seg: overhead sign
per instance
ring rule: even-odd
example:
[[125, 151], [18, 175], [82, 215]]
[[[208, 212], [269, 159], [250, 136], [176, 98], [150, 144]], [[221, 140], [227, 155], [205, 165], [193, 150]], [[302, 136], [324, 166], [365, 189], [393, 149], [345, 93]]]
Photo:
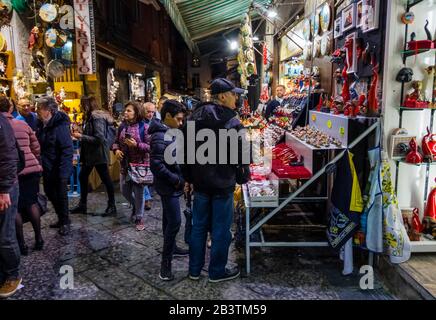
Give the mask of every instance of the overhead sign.
[[88, 75], [96, 73], [96, 48], [95, 41], [94, 18], [92, 0], [74, 0], [74, 4], [76, 39], [77, 62], [78, 74], [81, 75]]

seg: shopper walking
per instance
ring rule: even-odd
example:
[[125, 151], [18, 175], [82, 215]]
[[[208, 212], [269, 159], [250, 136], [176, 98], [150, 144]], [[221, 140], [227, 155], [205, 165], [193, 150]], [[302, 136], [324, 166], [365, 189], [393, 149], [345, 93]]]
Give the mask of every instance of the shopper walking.
[[18, 180], [18, 152], [13, 130], [8, 120], [4, 115], [0, 113], [0, 210], [0, 298], [7, 298], [13, 295], [18, 289], [22, 281], [19, 274], [20, 258], [20, 253], [16, 236], [15, 225], [19, 193]]
[[19, 113], [17, 117], [15, 118], [18, 120], [24, 121], [31, 127], [33, 131], [36, 131], [37, 127], [38, 118], [36, 113], [32, 111], [34, 106], [30, 99], [26, 98], [21, 98], [20, 100], [19, 98], [17, 105], [18, 113]]
[[70, 134], [70, 121], [68, 115], [62, 112], [58, 111], [58, 104], [52, 97], [41, 98], [37, 102], [37, 113], [40, 121], [38, 122], [37, 135], [41, 148], [41, 161], [43, 169], [43, 182], [45, 194], [52, 203], [58, 218], [58, 222], [49, 226], [52, 228], [58, 228], [60, 235], [65, 236], [69, 234], [70, 230], [70, 224], [68, 206], [68, 182], [73, 170], [73, 143]]
[[[192, 217], [192, 227], [190, 245], [189, 275], [191, 279], [198, 280], [202, 269], [205, 263], [205, 254], [207, 234], [211, 230], [211, 248], [209, 268], [209, 282], [218, 282], [236, 278], [240, 274], [238, 269], [230, 270], [226, 268], [232, 236], [230, 229], [233, 221], [233, 195], [237, 179], [237, 165], [231, 164], [221, 164], [221, 160], [216, 159], [215, 164], [210, 163], [204, 164], [184, 165], [183, 168], [185, 179], [194, 186], [194, 199]], [[209, 129], [216, 133], [218, 142], [218, 132], [223, 129], [240, 131], [243, 127], [237, 118], [236, 107], [237, 94], [241, 94], [245, 91], [235, 87], [233, 83], [226, 79], [215, 79], [211, 85], [211, 91], [213, 98], [213, 102], [200, 105], [196, 108], [187, 122], [188, 125], [195, 124], [195, 130]], [[242, 153], [239, 144], [237, 148], [240, 162]], [[226, 151], [232, 150], [232, 146], [228, 146]], [[248, 171], [248, 165], [243, 168]], [[231, 159], [228, 154], [226, 159]]]
[[[148, 102], [143, 105], [144, 115], [144, 120], [146, 124], [150, 127], [151, 123], [153, 120], [155, 116], [156, 112], [156, 106], [152, 103]], [[144, 191], [144, 199], [145, 203], [144, 205], [144, 209], [148, 211], [152, 209], [151, 202], [153, 200], [151, 190], [151, 185], [149, 186], [145, 186]]]
[[157, 109], [155, 116], [156, 119], [161, 120], [162, 120], [161, 113], [161, 111], [163, 107], [163, 104], [169, 99], [164, 95], [159, 99]]
[[109, 173], [108, 166], [110, 158], [110, 149], [112, 142], [112, 132], [114, 129], [112, 116], [106, 110], [101, 110], [95, 97], [88, 97], [84, 96], [81, 100], [81, 110], [84, 114], [83, 133], [75, 132], [71, 133], [73, 138], [80, 140], [80, 161], [82, 165], [79, 176], [81, 191], [81, 198], [78, 206], [71, 210], [70, 214], [87, 214], [88, 179], [94, 167], [106, 188], [108, 198], [108, 202], [104, 216], [111, 216], [116, 215], [115, 195], [113, 183]]
[[[174, 100], [166, 100], [161, 111], [162, 121], [153, 121], [148, 132], [152, 135], [151, 146], [151, 167], [155, 180], [155, 187], [157, 192], [161, 197], [163, 212], [163, 237], [164, 235], [161, 268], [159, 276], [161, 280], [170, 281], [174, 279], [171, 266], [174, 255], [187, 256], [189, 251], [176, 247], [176, 236], [180, 229], [181, 221], [180, 203], [179, 198], [183, 193], [185, 184], [180, 167], [176, 164], [168, 164], [165, 158], [165, 151], [170, 144], [174, 143], [175, 139], [171, 141], [165, 141], [165, 133], [170, 129], [176, 129], [181, 127], [184, 119], [185, 109], [182, 104]], [[176, 157], [175, 150], [172, 157]]]
[[0, 111], [8, 120], [13, 129], [19, 147], [24, 154], [25, 158], [25, 168], [19, 174], [19, 193], [18, 212], [16, 218], [16, 232], [21, 255], [28, 255], [28, 248], [25, 243], [23, 232], [23, 222], [30, 221], [33, 227], [35, 235], [35, 244], [34, 249], [38, 251], [43, 249], [44, 242], [41, 233], [41, 225], [40, 220], [42, 212], [38, 202], [39, 186], [42, 170], [39, 160], [40, 156], [40, 146], [34, 132], [25, 122], [14, 119], [12, 115], [13, 106], [7, 97], [0, 97]]
[[120, 185], [123, 196], [127, 199], [133, 208], [132, 213], [132, 218], [135, 222], [137, 232], [145, 230], [144, 217], [144, 184], [139, 184], [134, 182], [129, 175], [128, 169], [130, 164], [149, 164], [150, 141], [147, 133], [148, 129], [148, 125], [143, 120], [143, 113], [140, 105], [136, 102], [129, 102], [125, 105], [124, 116], [124, 121], [119, 128], [116, 141], [113, 147], [115, 154], [121, 165]]

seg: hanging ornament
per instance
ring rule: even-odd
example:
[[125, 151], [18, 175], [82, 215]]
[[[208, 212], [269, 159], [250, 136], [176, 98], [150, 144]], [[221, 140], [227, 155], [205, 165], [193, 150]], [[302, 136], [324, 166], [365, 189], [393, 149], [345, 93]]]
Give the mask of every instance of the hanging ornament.
[[372, 59], [373, 71], [373, 75], [370, 88], [368, 92], [368, 111], [370, 115], [374, 115], [378, 114], [379, 101], [377, 97], [378, 91], [378, 81], [379, 77], [378, 72], [379, 66], [377, 62], [376, 63], [375, 54]]
[[57, 5], [48, 3], [47, 3], [43, 5], [42, 5], [39, 11], [39, 15], [41, 19], [45, 22], [49, 23], [54, 21], [57, 18], [58, 14], [58, 9]]
[[267, 45], [268, 44], [264, 43], [263, 48], [263, 64], [266, 66], [268, 63], [268, 54]]
[[403, 14], [401, 19], [404, 24], [408, 25], [413, 23], [415, 18], [415, 16], [413, 12], [407, 12]]

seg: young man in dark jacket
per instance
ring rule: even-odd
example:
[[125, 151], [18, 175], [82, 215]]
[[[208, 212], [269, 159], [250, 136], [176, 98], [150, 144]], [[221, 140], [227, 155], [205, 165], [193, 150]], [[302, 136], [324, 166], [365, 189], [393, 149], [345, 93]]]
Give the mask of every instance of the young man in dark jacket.
[[53, 98], [40, 98], [37, 103], [37, 111], [39, 119], [37, 134], [38, 139], [41, 146], [41, 158], [43, 169], [43, 178], [44, 190], [47, 196], [52, 203], [58, 217], [58, 222], [50, 226], [52, 228], [59, 228], [59, 234], [65, 236], [69, 234], [70, 228], [70, 222], [68, 212], [68, 180], [72, 174], [73, 166], [73, 144], [70, 132], [70, 121], [68, 115], [62, 112], [58, 111], [58, 106], [56, 102]]
[[[182, 104], [174, 100], [166, 100], [161, 111], [162, 121], [156, 120], [152, 121], [148, 132], [151, 136], [151, 160], [150, 164], [154, 177], [154, 185], [157, 192], [161, 197], [163, 212], [163, 232], [164, 238], [161, 269], [159, 276], [161, 280], [170, 281], [174, 279], [171, 268], [171, 264], [173, 255], [186, 256], [189, 254], [189, 250], [184, 250], [176, 246], [176, 237], [181, 225], [180, 203], [179, 199], [183, 192], [185, 184], [180, 167], [177, 163], [171, 164], [165, 157], [165, 152], [170, 145], [174, 143], [175, 139], [167, 141], [165, 141], [165, 135], [169, 129], [177, 129], [181, 127], [184, 119], [185, 109]], [[175, 159], [175, 149], [172, 155]]]
[[6, 298], [12, 296], [18, 289], [22, 281], [19, 276], [20, 254], [15, 228], [15, 222], [17, 211], [19, 191], [18, 182], [18, 153], [14, 136], [14, 132], [7, 118], [0, 114], [0, 298]]
[[[243, 146], [242, 140], [239, 135], [243, 127], [237, 117], [236, 108], [237, 95], [245, 91], [235, 87], [233, 83], [226, 79], [216, 79], [210, 87], [214, 102], [199, 105], [188, 119], [185, 132], [189, 132], [189, 127], [195, 124], [195, 133], [205, 129], [213, 131], [217, 138], [217, 159], [213, 162], [199, 163], [199, 159], [195, 159], [195, 165], [187, 158], [183, 167], [185, 180], [194, 186], [194, 200], [192, 216], [192, 227], [190, 245], [190, 252], [189, 275], [191, 279], [198, 280], [202, 269], [205, 263], [205, 254], [207, 234], [211, 229], [212, 242], [209, 269], [209, 282], [217, 282], [234, 279], [239, 276], [239, 269], [230, 270], [226, 268], [228, 257], [228, 253], [232, 237], [230, 229], [233, 221], [233, 195], [237, 181], [237, 167], [243, 165]], [[238, 135], [237, 146], [233, 145], [226, 140], [220, 141], [220, 130], [227, 132], [232, 129]], [[222, 144], [227, 144], [227, 155], [221, 152]], [[244, 167], [247, 172], [250, 159], [249, 154]], [[192, 139], [189, 134], [185, 133], [186, 144]], [[232, 150], [237, 152], [237, 161], [233, 160]], [[185, 152], [189, 158], [191, 152]], [[196, 142], [197, 153], [199, 146]]]

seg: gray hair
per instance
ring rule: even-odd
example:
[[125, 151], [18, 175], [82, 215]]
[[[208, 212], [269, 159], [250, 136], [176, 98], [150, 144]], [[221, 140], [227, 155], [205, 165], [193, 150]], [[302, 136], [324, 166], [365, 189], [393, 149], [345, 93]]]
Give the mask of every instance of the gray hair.
[[54, 98], [50, 97], [44, 97], [37, 99], [36, 104], [37, 102], [37, 106], [43, 109], [48, 110], [53, 114], [57, 112], [59, 109], [59, 108], [58, 104]]

